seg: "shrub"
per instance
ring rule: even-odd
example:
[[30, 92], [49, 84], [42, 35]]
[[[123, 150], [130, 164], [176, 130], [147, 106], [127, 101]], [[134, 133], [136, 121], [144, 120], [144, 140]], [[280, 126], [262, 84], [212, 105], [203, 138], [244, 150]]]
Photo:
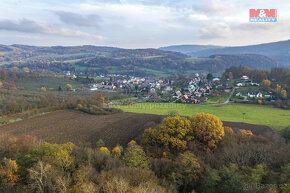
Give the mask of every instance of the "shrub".
[[230, 135], [234, 134], [234, 132], [232, 128], [228, 126], [225, 126], [224, 129], [225, 135]]
[[283, 129], [281, 133], [283, 138], [285, 138], [287, 144], [290, 140], [290, 126], [289, 126], [287, 127], [284, 129]]
[[238, 138], [243, 141], [246, 140], [250, 139], [253, 135], [253, 133], [249, 130], [240, 129], [237, 133]]

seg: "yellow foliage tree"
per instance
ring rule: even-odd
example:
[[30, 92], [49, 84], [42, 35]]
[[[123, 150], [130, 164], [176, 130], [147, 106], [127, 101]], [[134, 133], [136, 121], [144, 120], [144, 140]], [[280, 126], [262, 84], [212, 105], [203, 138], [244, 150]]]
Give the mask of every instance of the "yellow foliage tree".
[[0, 81], [0, 88], [4, 87], [3, 86], [3, 84], [1, 80]]
[[98, 149], [100, 152], [104, 152], [110, 154], [110, 150], [106, 147], [101, 147]]
[[189, 135], [188, 135], [190, 131], [190, 122], [187, 118], [178, 116], [173, 116], [175, 117], [170, 117], [164, 118], [160, 127], [158, 131], [158, 135], [157, 138], [158, 142], [165, 146], [170, 148], [172, 149], [185, 150], [187, 147], [187, 141], [188, 141], [194, 138], [193, 137]]
[[270, 90], [271, 82], [270, 80], [262, 80], [264, 81], [260, 84], [260, 88], [263, 90], [269, 91]]
[[281, 85], [277, 84], [275, 90], [276, 93], [281, 93]]
[[219, 118], [214, 115], [201, 113], [198, 113], [191, 117], [191, 126], [193, 134], [196, 140], [198, 140], [207, 147], [211, 149], [216, 148], [216, 144], [221, 140], [224, 135], [224, 131], [223, 124]]
[[120, 147], [119, 146], [115, 146], [117, 147], [113, 148], [112, 153], [112, 155], [118, 158], [120, 157], [122, 152]]
[[66, 86], [68, 90], [72, 90], [73, 89], [71, 84], [66, 84]]
[[14, 71], [19, 71], [19, 68], [17, 67], [12, 67], [11, 70]]
[[137, 145], [136, 141], [135, 140], [131, 140], [128, 144], [128, 146], [132, 146]]
[[82, 109], [83, 107], [83, 105], [82, 104], [78, 104], [77, 107], [77, 109]]
[[41, 91], [45, 92], [46, 91], [46, 87], [41, 87]]
[[15, 160], [7, 159], [6, 158], [4, 166], [1, 166], [0, 169], [0, 178], [2, 179], [2, 183], [3, 183], [9, 186], [14, 186], [17, 182], [19, 180], [19, 176], [16, 174], [18, 170], [18, 168], [17, 164]]
[[253, 135], [253, 133], [249, 130], [240, 129], [237, 133], [238, 138], [242, 140], [246, 140], [250, 139]]
[[286, 99], [287, 97], [287, 92], [284, 88], [283, 90], [282, 88], [281, 93], [282, 98]]
[[29, 72], [29, 68], [28, 67], [24, 67], [21, 69], [25, 72]]
[[258, 104], [262, 105], [260, 104], [262, 104], [262, 99], [260, 97], [258, 100]]

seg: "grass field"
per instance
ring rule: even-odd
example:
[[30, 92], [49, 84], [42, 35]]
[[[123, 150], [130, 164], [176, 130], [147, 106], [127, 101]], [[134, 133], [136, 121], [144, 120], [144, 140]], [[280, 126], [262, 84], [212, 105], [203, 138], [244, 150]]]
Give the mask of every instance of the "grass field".
[[209, 98], [206, 103], [207, 104], [218, 104], [225, 103], [229, 97], [230, 95], [230, 93], [223, 93], [219, 96], [215, 97], [209, 97]]
[[60, 85], [64, 90], [66, 88], [66, 84], [71, 84], [74, 89], [76, 88], [80, 88], [81, 87], [81, 83], [77, 81], [74, 80], [70, 80], [69, 78], [60, 77], [56, 78], [46, 76], [42, 76], [36, 79], [38, 80], [36, 81], [33, 79], [28, 79], [19, 81], [15, 81], [17, 88], [23, 88], [27, 90], [40, 90], [41, 87], [46, 87], [47, 89], [52, 88], [54, 88], [56, 91]]
[[[186, 104], [164, 103], [141, 103], [132, 105], [124, 106], [120, 106], [121, 109], [127, 112], [145, 113], [154, 114], [166, 115], [169, 111], [175, 111], [179, 114], [185, 116], [190, 116], [196, 113], [202, 112], [214, 114], [224, 121], [239, 122], [244, 122], [254, 124], [265, 125], [280, 130], [284, 128], [290, 124], [290, 111], [266, 106], [234, 104], [222, 105], [218, 106], [212, 105], [196, 105]], [[243, 117], [243, 113], [245, 113], [244, 120]]]
[[189, 62], [196, 63], [204, 61], [208, 61], [213, 59], [209, 58], [202, 58], [193, 57], [189, 58], [184, 59]]

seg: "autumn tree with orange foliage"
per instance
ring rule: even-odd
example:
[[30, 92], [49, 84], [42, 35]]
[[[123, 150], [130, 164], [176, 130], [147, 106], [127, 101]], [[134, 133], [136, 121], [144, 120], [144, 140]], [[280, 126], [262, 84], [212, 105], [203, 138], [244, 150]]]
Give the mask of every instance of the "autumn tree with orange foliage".
[[118, 158], [120, 157], [122, 152], [120, 147], [119, 146], [115, 146], [117, 147], [113, 148], [112, 153], [112, 155]]
[[10, 186], [12, 186], [16, 185], [17, 181], [19, 180], [19, 176], [16, 174], [18, 170], [18, 168], [17, 164], [15, 160], [7, 159], [6, 158], [4, 165], [0, 167], [0, 177], [3, 184]]
[[234, 132], [232, 128], [228, 126], [224, 126], [224, 129], [225, 135], [230, 135], [234, 134]]
[[200, 113], [193, 115], [190, 120], [191, 120], [191, 128], [195, 139], [199, 141], [200, 143], [204, 144], [206, 148], [212, 149], [216, 148], [216, 144], [222, 139], [224, 135], [224, 131], [223, 124], [219, 118], [214, 115], [201, 113]]

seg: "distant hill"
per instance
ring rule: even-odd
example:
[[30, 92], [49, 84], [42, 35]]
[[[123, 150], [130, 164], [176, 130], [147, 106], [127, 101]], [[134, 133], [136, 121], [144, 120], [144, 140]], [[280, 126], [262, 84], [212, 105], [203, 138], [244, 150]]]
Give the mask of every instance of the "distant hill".
[[171, 46], [158, 48], [161, 50], [167, 51], [180, 52], [185, 54], [190, 55], [195, 52], [197, 52], [210, 49], [222, 48], [221, 46], [207, 45], [177, 45], [175, 46]]
[[12, 51], [14, 50], [10, 47], [5, 45], [0, 45], [0, 52], [7, 52]]
[[272, 68], [277, 66], [277, 62], [274, 60], [268, 57], [262, 55], [250, 54], [235, 54], [237, 55], [231, 54], [232, 55], [228, 54], [229, 55], [223, 54], [224, 55], [218, 54], [220, 55], [213, 55], [208, 58], [213, 58], [213, 62], [214, 66], [218, 69], [214, 69], [217, 71], [219, 69], [225, 69], [230, 67], [231, 66], [238, 66], [242, 65], [243, 66], [247, 66], [253, 69], [259, 69], [268, 70]]
[[208, 57], [212, 55], [223, 54], [254, 54], [263, 55], [273, 59], [280, 63], [281, 65], [285, 64], [289, 64], [290, 66], [290, 40], [285, 40], [287, 41], [282, 41], [262, 44], [245, 46], [229, 47], [220, 47], [216, 46], [216, 48], [209, 46], [192, 45], [192, 46], [187, 45], [187, 46], [182, 45], [178, 46], [175, 46], [163, 47], [159, 49], [164, 50], [177, 51], [195, 57]]
[[[277, 66], [277, 62], [272, 58], [276, 55], [281, 61], [283, 57], [278, 57], [279, 54], [286, 52], [289, 41], [280, 43], [257, 45], [256, 47], [248, 46], [250, 51], [255, 52], [269, 54], [273, 57], [267, 57], [267, 55], [242, 53], [247, 52], [245, 47], [221, 47], [208, 45], [208, 46], [193, 45], [179, 46], [174, 46], [158, 49], [125, 49], [113, 47], [95, 46], [88, 45], [80, 46], [56, 46], [48, 47], [21, 45], [14, 45], [8, 46], [4, 45], [0, 45], [0, 66], [8, 68], [18, 67], [15, 69], [21, 69], [27, 66], [31, 71], [51, 73], [64, 73], [68, 71], [74, 72], [77, 74], [86, 74], [94, 76], [98, 74], [119, 74], [141, 76], [147, 76], [166, 77], [177, 74], [193, 74], [197, 72], [210, 72], [216, 75], [221, 75], [225, 69], [231, 66], [237, 66], [241, 65], [256, 69], [270, 69]], [[284, 59], [288, 60], [288, 55], [284, 55]], [[270, 53], [271, 48], [275, 49]], [[198, 57], [191, 57], [189, 55]]]

